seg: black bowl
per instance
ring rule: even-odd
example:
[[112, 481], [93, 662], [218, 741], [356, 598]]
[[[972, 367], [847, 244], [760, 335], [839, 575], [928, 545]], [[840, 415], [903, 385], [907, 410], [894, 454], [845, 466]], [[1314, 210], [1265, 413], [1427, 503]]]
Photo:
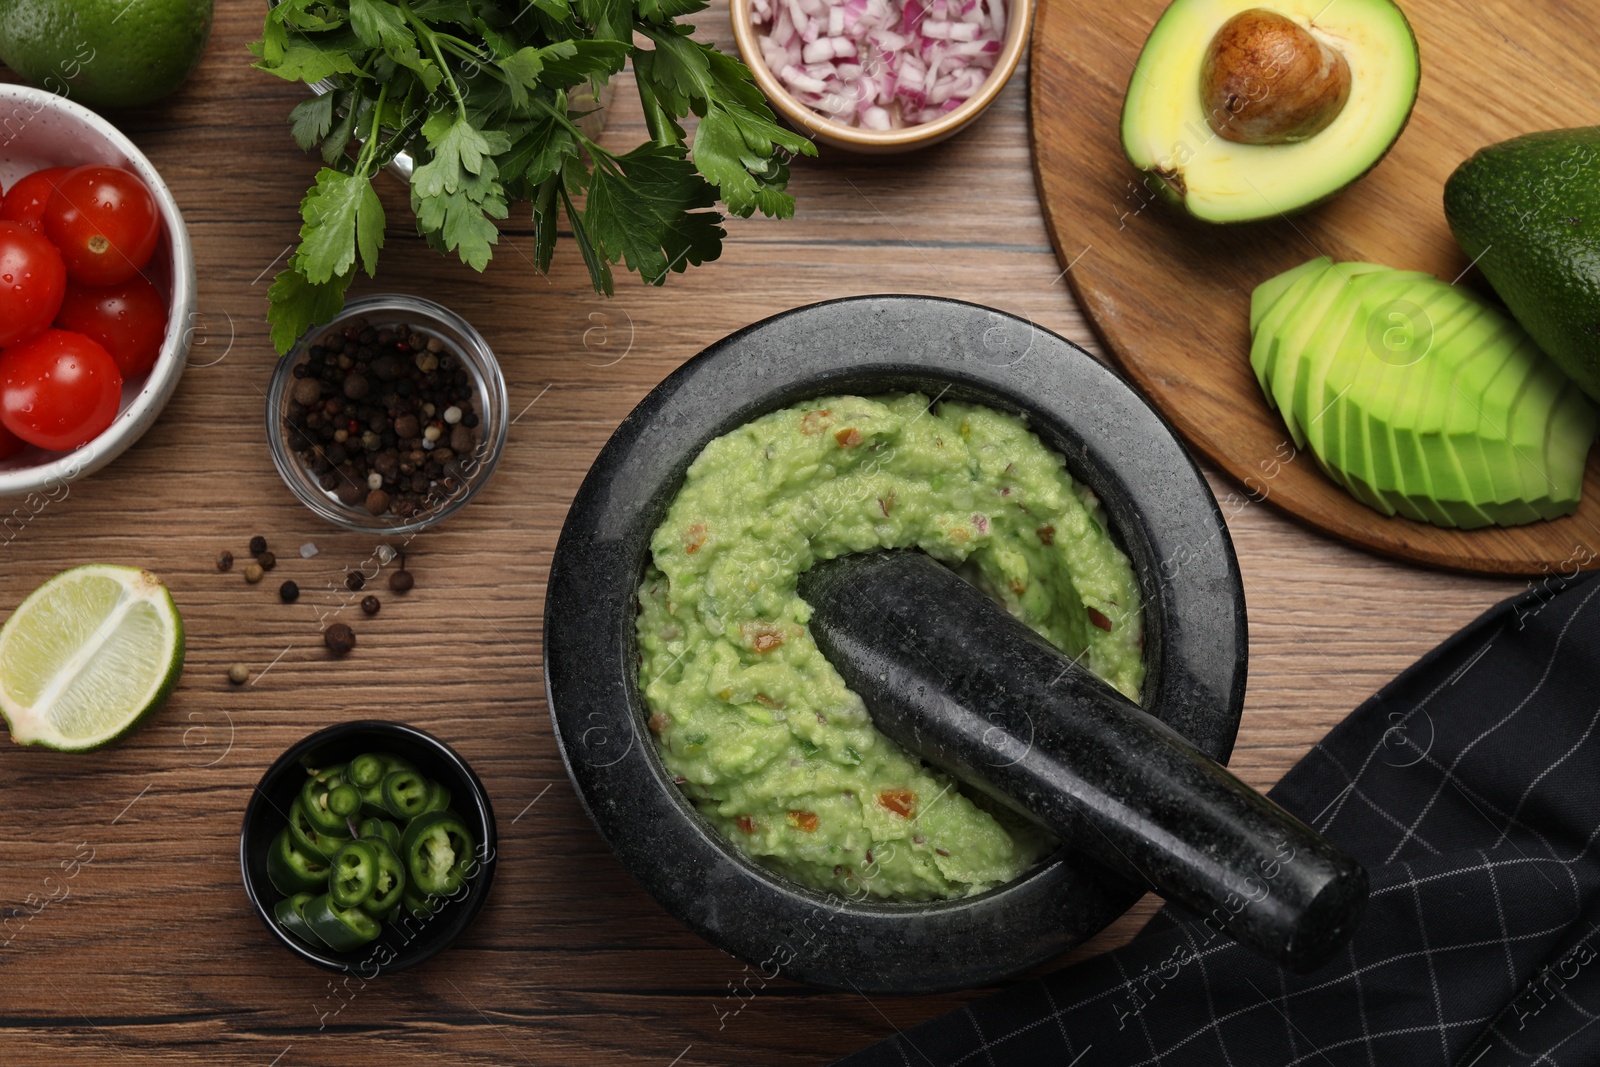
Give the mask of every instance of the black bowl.
[[647, 560], [649, 540], [694, 458], [709, 441], [769, 411], [824, 394], [911, 391], [977, 402], [1021, 415], [1099, 497], [1142, 586], [1147, 643], [1145, 706], [1218, 761], [1230, 754], [1243, 706], [1247, 644], [1242, 583], [1225, 524], [1206, 482], [1164, 421], [1122, 381], [1078, 347], [1023, 320], [977, 305], [928, 297], [882, 296], [827, 302], [775, 316], [716, 343], [674, 372], [626, 418], [595, 462], [572, 505], [552, 563], [544, 621], [546, 692], [566, 767], [589, 814], [624, 866], [668, 911], [713, 943], [771, 976], [866, 992], [924, 992], [986, 984], [1018, 973], [1094, 935], [1136, 902], [1139, 890], [1081, 861], [1058, 854], [1010, 883], [972, 898], [923, 904], [855, 902], [800, 886], [746, 858], [697, 813], [665, 769], [645, 728], [646, 710], [637, 686], [636, 589]]
[[[474, 919], [487, 898], [497, 863], [496, 821], [486, 789], [467, 763], [448, 744], [417, 728], [399, 723], [368, 720], [339, 724], [310, 735], [284, 752], [262, 777], [246, 807], [240, 838], [240, 860], [245, 891], [257, 915], [284, 946], [307, 962], [333, 971], [354, 972], [369, 980], [378, 973], [401, 970], [423, 962], [450, 945]], [[266, 868], [267, 848], [287, 822], [289, 807], [305, 783], [307, 767], [321, 767], [348, 760], [366, 751], [393, 753], [413, 763], [420, 772], [451, 789], [453, 810], [460, 815], [478, 842], [479, 868], [461, 897], [446, 900], [432, 915], [385, 924], [377, 940], [345, 953], [312, 946], [282, 928], [274, 919], [271, 908], [283, 897], [270, 882]]]

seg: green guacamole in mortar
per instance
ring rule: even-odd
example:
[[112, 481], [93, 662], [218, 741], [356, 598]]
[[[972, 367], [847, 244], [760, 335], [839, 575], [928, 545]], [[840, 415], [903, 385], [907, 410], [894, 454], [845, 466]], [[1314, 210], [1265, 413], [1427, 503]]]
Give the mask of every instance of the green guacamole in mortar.
[[821, 654], [807, 628], [811, 608], [796, 593], [797, 577], [817, 560], [880, 548], [915, 547], [958, 569], [1030, 626], [1127, 696], [1137, 700], [1144, 673], [1140, 600], [1130, 562], [1109, 538], [1098, 500], [1066, 473], [1062, 461], [1016, 418], [988, 408], [911, 394], [871, 398], [844, 396], [817, 399], [763, 416], [711, 442], [695, 460], [651, 543], [653, 559], [639, 590], [640, 683], [662, 760], [700, 811], [734, 844], [762, 864], [806, 886], [856, 897], [914, 900], [968, 896], [1009, 881], [1035, 862], [1050, 845], [1042, 833], [967, 796], [947, 775], [931, 769], [879, 733], [862, 703]]

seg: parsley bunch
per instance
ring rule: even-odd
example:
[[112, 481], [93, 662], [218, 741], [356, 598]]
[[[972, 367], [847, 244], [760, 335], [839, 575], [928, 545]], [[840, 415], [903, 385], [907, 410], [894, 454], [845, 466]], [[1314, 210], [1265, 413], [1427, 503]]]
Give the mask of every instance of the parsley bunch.
[[[706, 0], [281, 0], [267, 15], [262, 39], [250, 45], [259, 67], [287, 80], [333, 84], [333, 90], [297, 105], [290, 114], [294, 139], [306, 151], [319, 146], [325, 165], [301, 205], [300, 242], [269, 290], [272, 339], [281, 354], [306, 330], [337, 315], [358, 266], [373, 276], [386, 222], [371, 178], [401, 150], [414, 157], [410, 202], [420, 232], [433, 246], [482, 271], [490, 259], [511, 200], [532, 203], [537, 267], [549, 270], [560, 215], [568, 220], [597, 292], [613, 293], [612, 265], [624, 262], [651, 284], [663, 284], [668, 272], [718, 258], [724, 235], [717, 200], [735, 215], [792, 216], [787, 161], [795, 153], [816, 154], [813, 143], [779, 126], [743, 63], [691, 38], [692, 28], [674, 20], [706, 8]], [[606, 151], [583, 133], [570, 92], [618, 73], [631, 58], [651, 140], [622, 155]], [[698, 116], [691, 156], [681, 118]]]

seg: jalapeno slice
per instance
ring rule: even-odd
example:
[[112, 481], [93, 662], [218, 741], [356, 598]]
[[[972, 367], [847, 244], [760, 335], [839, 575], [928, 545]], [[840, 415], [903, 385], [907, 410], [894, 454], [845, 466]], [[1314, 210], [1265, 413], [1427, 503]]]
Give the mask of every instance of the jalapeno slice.
[[361, 822], [358, 828], [358, 838], [367, 839], [382, 839], [398, 857], [401, 841], [400, 828], [392, 821], [375, 817], [369, 817]]
[[329, 871], [325, 860], [315, 857], [295, 847], [293, 839], [286, 827], [274, 838], [267, 855], [267, 871], [270, 883], [281, 893], [291, 895], [304, 891], [320, 890], [326, 886]]
[[431, 791], [430, 781], [414, 770], [397, 770], [389, 773], [382, 781], [382, 796], [385, 807], [396, 818], [410, 820], [426, 811]]
[[378, 921], [358, 908], [342, 908], [334, 904], [328, 892], [312, 899], [305, 904], [303, 914], [311, 930], [334, 951], [350, 951], [377, 938], [381, 930]]
[[344, 844], [333, 857], [328, 884], [328, 893], [333, 903], [340, 908], [355, 908], [371, 897], [377, 885], [379, 860], [374, 842], [366, 840], [352, 840]]
[[451, 811], [437, 811], [424, 814], [413, 820], [403, 832], [401, 856], [405, 864], [407, 879], [414, 888], [414, 896], [453, 893], [466, 881], [469, 863], [472, 859], [474, 842], [465, 824]]
[[378, 785], [389, 770], [382, 756], [371, 753], [364, 753], [351, 760], [347, 766], [345, 776], [347, 781], [361, 789]]
[[356, 815], [360, 811], [362, 804], [361, 794], [358, 788], [348, 783], [341, 783], [328, 790], [326, 802], [328, 810], [338, 816], [341, 822]]
[[343, 837], [349, 836], [344, 823], [344, 817], [330, 810], [328, 800], [330, 790], [343, 781], [342, 774], [345, 767], [341, 765], [318, 772], [309, 777], [303, 786], [299, 798], [309, 822], [318, 832]]
[[341, 819], [341, 829], [336, 832], [326, 832], [318, 829], [309, 818], [308, 813], [299, 798], [290, 807], [288, 830], [292, 841], [299, 850], [326, 863], [343, 843], [349, 839], [348, 828]]
[[377, 867], [372, 894], [358, 906], [366, 913], [380, 918], [391, 912], [399, 905], [406, 887], [406, 880], [403, 868], [397, 855], [383, 839], [379, 837], [362, 841], [372, 847], [377, 857]]
[[431, 895], [418, 892], [414, 886], [408, 884], [402, 898], [401, 910], [414, 917], [421, 918], [431, 915], [435, 909], [433, 905], [440, 899]]
[[314, 898], [311, 892], [301, 892], [280, 900], [274, 909], [274, 915], [278, 923], [286, 930], [312, 946], [325, 948], [325, 943], [312, 930], [303, 913], [305, 904]]
[[452, 798], [451, 790], [435, 780], [429, 780], [430, 789], [427, 801], [423, 808], [423, 813], [448, 809]]

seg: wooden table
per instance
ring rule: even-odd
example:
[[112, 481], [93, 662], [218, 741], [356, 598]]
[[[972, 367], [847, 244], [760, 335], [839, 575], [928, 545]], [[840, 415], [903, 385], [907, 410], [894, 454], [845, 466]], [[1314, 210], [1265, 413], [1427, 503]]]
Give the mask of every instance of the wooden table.
[[[621, 275], [616, 299], [595, 298], [567, 237], [548, 279], [533, 270], [527, 214], [511, 220], [493, 267], [482, 277], [429, 251], [411, 229], [401, 186], [382, 182], [390, 222], [377, 289], [426, 293], [475, 322], [501, 357], [517, 418], [494, 482], [464, 513], [409, 546], [417, 588], [357, 624], [360, 648], [338, 663], [321, 648], [318, 617], [342, 602], [332, 586], [373, 551], [373, 539], [338, 531], [313, 518], [282, 486], [263, 443], [263, 392], [274, 361], [264, 327], [265, 287], [298, 230], [297, 204], [317, 166], [290, 141], [285, 116], [304, 90], [252, 70], [244, 46], [260, 28], [257, 0], [224, 0], [204, 65], [175, 99], [121, 121], [164, 174], [186, 215], [200, 269], [196, 349], [176, 397], [157, 426], [119, 461], [0, 538], [0, 611], [59, 569], [94, 560], [146, 565], [169, 581], [189, 629], [188, 667], [174, 700], [134, 737], [106, 752], [78, 757], [10, 747], [0, 751], [0, 1062], [652, 1064], [818, 1064], [981, 995], [900, 998], [823, 992], [760, 977], [680, 927], [625, 875], [582, 813], [558, 758], [542, 693], [540, 623], [546, 571], [568, 501], [609, 432], [652, 385], [704, 345], [749, 322], [810, 301], [880, 291], [956, 296], [993, 305], [1095, 348], [1045, 237], [1029, 168], [1024, 69], [980, 124], [953, 142], [915, 156], [866, 161], [836, 153], [796, 167], [794, 221], [733, 221], [723, 259], [653, 289]], [[348, 987], [290, 957], [262, 929], [241, 890], [236, 848], [243, 805], [263, 769], [295, 739], [332, 722], [371, 716], [408, 720], [452, 742], [485, 780], [499, 814], [501, 867], [486, 909], [456, 947], [418, 970]], [[1245, 505], [1229, 518], [1247, 589], [1253, 638], [1251, 683], [1233, 768], [1265, 789], [1357, 703], [1427, 649], [1523, 583], [1463, 578], [1385, 562], [1308, 532], [1265, 506]], [[242, 556], [252, 534], [266, 535], [282, 562], [261, 586], [213, 567], [221, 548]], [[622, 84], [604, 141], [626, 147], [644, 138], [636, 97]], [[1150, 915], [1149, 901], [1067, 960], [1118, 945]], [[706, 34], [731, 48], [724, 3], [699, 17]], [[278, 603], [276, 583], [291, 577], [306, 591], [293, 607]], [[251, 684], [231, 687], [225, 672], [236, 661], [254, 668]]]

